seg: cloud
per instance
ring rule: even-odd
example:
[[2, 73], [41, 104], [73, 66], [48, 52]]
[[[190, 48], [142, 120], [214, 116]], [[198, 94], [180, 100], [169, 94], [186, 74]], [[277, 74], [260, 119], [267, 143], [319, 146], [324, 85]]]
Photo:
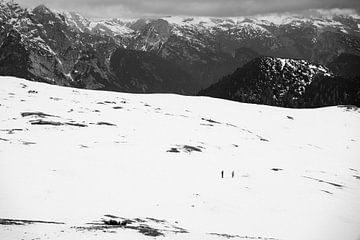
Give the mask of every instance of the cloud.
[[340, 9], [345, 8], [360, 9], [360, 1], [358, 0], [265, 0], [61, 0], [17, 0], [18, 3], [28, 7], [33, 7], [40, 4], [44, 4], [50, 8], [72, 11], [76, 11], [88, 16], [97, 17], [129, 17], [169, 15], [182, 15], [205, 16], [239, 16], [269, 13], [277, 13], [293, 11], [300, 11], [319, 8], [326, 9], [331, 9], [336, 8]]

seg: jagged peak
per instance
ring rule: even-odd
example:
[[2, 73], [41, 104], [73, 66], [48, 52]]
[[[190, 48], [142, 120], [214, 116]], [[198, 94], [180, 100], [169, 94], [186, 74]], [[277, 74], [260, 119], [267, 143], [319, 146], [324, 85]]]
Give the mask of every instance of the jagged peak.
[[53, 12], [47, 7], [43, 4], [41, 4], [39, 5], [32, 10], [35, 12], [40, 12], [45, 14], [49, 14]]

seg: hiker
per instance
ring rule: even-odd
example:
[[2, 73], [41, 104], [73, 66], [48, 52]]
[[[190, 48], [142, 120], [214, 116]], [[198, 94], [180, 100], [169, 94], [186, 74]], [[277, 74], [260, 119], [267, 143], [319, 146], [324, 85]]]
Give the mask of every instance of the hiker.
[[232, 178], [234, 178], [234, 174], [235, 175], [233, 170], [232, 173]]
[[224, 171], [222, 169], [221, 174], [221, 178], [224, 178]]

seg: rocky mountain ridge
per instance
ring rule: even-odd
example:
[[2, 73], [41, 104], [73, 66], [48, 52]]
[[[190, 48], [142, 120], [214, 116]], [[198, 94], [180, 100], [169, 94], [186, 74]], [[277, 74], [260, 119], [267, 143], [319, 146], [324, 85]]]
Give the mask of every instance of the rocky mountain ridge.
[[[33, 80], [46, 82], [58, 85], [69, 86], [91, 89], [97, 89], [134, 92], [139, 92], [138, 84], [124, 84], [123, 79], [117, 77], [118, 69], [110, 68], [110, 65], [115, 66], [111, 61], [113, 53], [118, 49], [126, 47], [122, 41], [126, 35], [109, 34], [110, 30], [106, 32], [101, 31], [107, 27], [98, 24], [90, 31], [85, 24], [80, 24], [80, 20], [87, 21], [79, 15], [72, 13], [64, 13], [53, 11], [41, 5], [31, 10], [27, 10], [14, 3], [2, 2], [0, 6], [1, 11], [0, 66], [1, 75], [9, 75], [22, 77]], [[171, 83], [163, 77], [164, 87], [162, 91], [167, 92], [171, 84], [179, 87], [170, 91], [174, 93], [194, 94], [196, 89], [190, 80], [189, 74], [185, 73]], [[153, 89], [151, 83], [147, 84], [148, 75], [153, 79], [158, 73], [148, 70], [143, 73], [143, 92], [156, 92], [160, 89]], [[183, 72], [174, 63], [163, 61], [167, 63], [157, 67], [162, 71], [166, 71], [165, 67], [173, 69], [175, 73]], [[157, 61], [158, 56], [150, 52], [148, 57]], [[139, 59], [141, 64], [149, 59]], [[71, 19], [77, 19], [78, 23], [71, 22]], [[182, 89], [191, 89], [186, 92]], [[89, 26], [94, 24], [88, 22]]]
[[[139, 90], [136, 84], [124, 86], [122, 80], [117, 77], [110, 65], [120, 65], [111, 63], [112, 55], [119, 47], [137, 51], [143, 51], [153, 54], [153, 58], [160, 57], [177, 72], [184, 72], [178, 83], [168, 85], [178, 85], [182, 89], [176, 89], [176, 93], [183, 93], [183, 89], [194, 89], [184, 93], [191, 94], [202, 88], [206, 88], [258, 56], [268, 56], [301, 59], [326, 65], [342, 53], [360, 54], [360, 19], [358, 15], [321, 14], [317, 16], [289, 15], [273, 15], [231, 18], [183, 17], [168, 17], [149, 19], [122, 19], [90, 20], [77, 13], [54, 11], [43, 5], [27, 10], [16, 4], [2, 1], [0, 5], [0, 74], [17, 76], [39, 81], [44, 81], [60, 85], [109, 90], [135, 92]], [[145, 86], [146, 91], [151, 92], [151, 86]], [[146, 63], [147, 59], [140, 59], [141, 64]], [[129, 69], [122, 69], [125, 73]], [[139, 52], [139, 56], [145, 56]]]

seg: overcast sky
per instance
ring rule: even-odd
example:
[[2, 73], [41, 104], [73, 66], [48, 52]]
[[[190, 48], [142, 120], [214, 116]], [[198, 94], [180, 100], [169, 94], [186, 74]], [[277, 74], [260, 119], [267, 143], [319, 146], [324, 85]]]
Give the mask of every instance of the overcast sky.
[[359, 13], [360, 5], [360, 0], [14, 0], [25, 7], [33, 7], [40, 4], [44, 4], [52, 9], [75, 11], [80, 13], [88, 17], [100, 17], [104, 18], [117, 17], [130, 17], [153, 16], [179, 15], [198, 16], [242, 16], [267, 13], [278, 13], [292, 11], [300, 11], [315, 8], [329, 9], [334, 8], [351, 8], [356, 9]]

